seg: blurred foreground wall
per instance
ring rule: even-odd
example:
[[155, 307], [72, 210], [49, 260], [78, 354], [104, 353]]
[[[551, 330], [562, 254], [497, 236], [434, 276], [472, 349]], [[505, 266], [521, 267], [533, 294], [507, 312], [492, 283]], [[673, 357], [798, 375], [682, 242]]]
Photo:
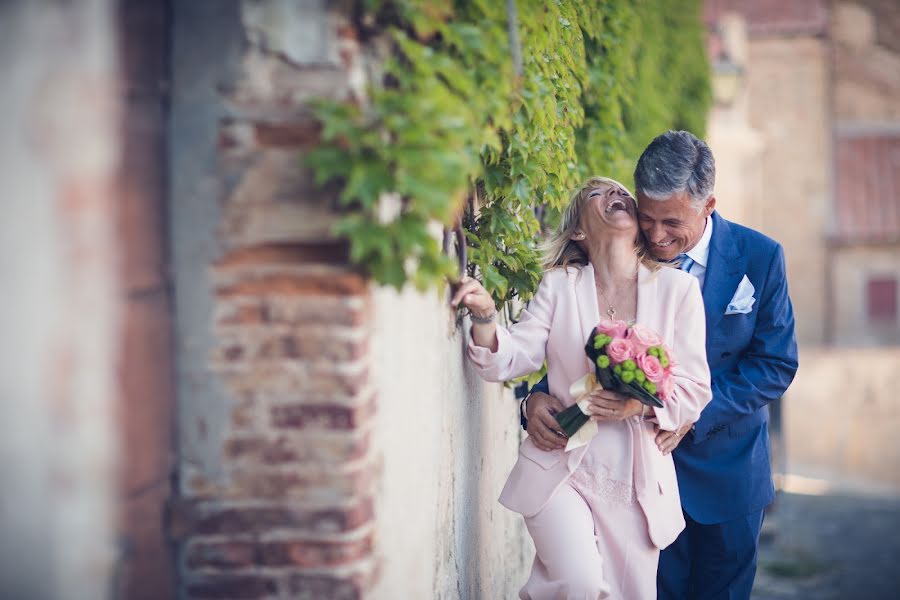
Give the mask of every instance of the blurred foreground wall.
[[0, 2], [0, 70], [5, 78], [0, 90], [0, 177], [3, 183], [4, 218], [0, 222], [0, 269], [4, 281], [0, 314], [0, 401], [3, 407], [0, 438], [0, 597], [21, 600], [67, 599], [92, 600], [106, 598], [111, 587], [114, 552], [114, 468], [113, 417], [117, 340], [119, 324], [113, 189], [118, 146], [112, 6], [108, 0], [92, 0], [72, 3]]

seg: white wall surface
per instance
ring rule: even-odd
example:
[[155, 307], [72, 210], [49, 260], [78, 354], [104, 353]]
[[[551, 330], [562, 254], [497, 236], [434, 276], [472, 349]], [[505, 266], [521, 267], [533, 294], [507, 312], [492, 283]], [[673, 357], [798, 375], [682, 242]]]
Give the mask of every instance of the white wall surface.
[[497, 384], [485, 384], [470, 367], [464, 353], [464, 332], [454, 327], [454, 315], [434, 292], [425, 295], [381, 289], [374, 292], [374, 321], [371, 373], [377, 386], [379, 413], [374, 437], [383, 454], [382, 490], [377, 501], [378, 542], [382, 573], [374, 597], [387, 599], [404, 598], [514, 598], [526, 580], [534, 550], [521, 518], [496, 502], [508, 473], [514, 463], [522, 433], [518, 423], [518, 405], [510, 391]]

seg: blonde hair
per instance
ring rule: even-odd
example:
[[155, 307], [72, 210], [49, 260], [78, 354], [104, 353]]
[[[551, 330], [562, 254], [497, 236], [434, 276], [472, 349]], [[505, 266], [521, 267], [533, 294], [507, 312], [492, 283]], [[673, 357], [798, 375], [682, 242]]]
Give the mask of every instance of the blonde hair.
[[[543, 267], [547, 270], [556, 267], [567, 267], [571, 265], [585, 266], [589, 261], [588, 256], [579, 244], [571, 238], [579, 224], [583, 208], [587, 201], [589, 193], [594, 189], [607, 187], [620, 187], [633, 197], [627, 187], [613, 179], [599, 176], [592, 176], [573, 192], [569, 202], [561, 217], [558, 228], [546, 241], [542, 246], [544, 257]], [[659, 267], [659, 263], [650, 256], [643, 238], [639, 231], [636, 236], [634, 248], [639, 262], [652, 271], [656, 271]]]

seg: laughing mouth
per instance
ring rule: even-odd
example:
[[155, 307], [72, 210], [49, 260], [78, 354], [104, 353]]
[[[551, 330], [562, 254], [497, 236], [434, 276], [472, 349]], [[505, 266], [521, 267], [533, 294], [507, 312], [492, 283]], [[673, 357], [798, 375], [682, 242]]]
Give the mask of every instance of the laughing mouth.
[[655, 243], [654, 246], [658, 247], [663, 248], [671, 246], [674, 242], [674, 239], [670, 241], [665, 243]]
[[613, 199], [608, 205], [605, 210], [606, 213], [610, 213], [618, 210], [627, 211], [627, 206], [623, 201], [618, 199]]

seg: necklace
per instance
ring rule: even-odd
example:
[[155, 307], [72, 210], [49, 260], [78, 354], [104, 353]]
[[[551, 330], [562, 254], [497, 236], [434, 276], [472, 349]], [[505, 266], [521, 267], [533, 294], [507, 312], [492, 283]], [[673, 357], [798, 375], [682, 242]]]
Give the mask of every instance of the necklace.
[[[613, 304], [609, 299], [604, 292], [602, 287], [599, 284], [599, 282], [595, 281], [595, 287], [598, 292], [603, 300], [607, 305], [606, 313], [609, 317], [611, 319], [615, 320], [617, 314], [617, 310]], [[618, 295], [615, 297], [618, 298]]]
[[606, 303], [608, 307], [606, 312], [610, 319], [615, 319], [616, 312], [617, 312], [615, 308], [605, 295], [602, 289], [597, 285], [597, 289], [601, 295], [601, 296]]

